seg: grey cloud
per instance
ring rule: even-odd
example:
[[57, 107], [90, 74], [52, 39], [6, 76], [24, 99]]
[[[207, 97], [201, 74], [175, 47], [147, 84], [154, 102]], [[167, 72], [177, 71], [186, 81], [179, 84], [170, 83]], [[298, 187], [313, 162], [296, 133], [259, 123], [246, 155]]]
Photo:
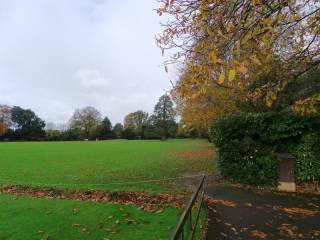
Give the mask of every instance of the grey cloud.
[[74, 110], [89, 105], [95, 107], [110, 118], [113, 123], [121, 121], [128, 112], [140, 109], [151, 112], [155, 103], [164, 90], [170, 88], [169, 77], [160, 66], [163, 59], [160, 51], [155, 44], [154, 36], [161, 31], [159, 24], [160, 19], [153, 10], [156, 6], [156, 1], [146, 0], [105, 1], [101, 0], [49, 0], [45, 1], [35, 0], [0, 0], [0, 103], [20, 106], [32, 109], [47, 121], [59, 123], [66, 122], [71, 116]]

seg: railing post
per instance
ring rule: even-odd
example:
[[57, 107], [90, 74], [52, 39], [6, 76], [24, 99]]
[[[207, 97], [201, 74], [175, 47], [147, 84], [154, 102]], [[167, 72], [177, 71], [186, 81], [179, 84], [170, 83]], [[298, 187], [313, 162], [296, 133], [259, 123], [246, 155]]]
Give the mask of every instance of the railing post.
[[[186, 230], [186, 234], [188, 239], [192, 239], [195, 233], [195, 230], [198, 222], [199, 216], [201, 212], [201, 208], [203, 203], [204, 197], [204, 183], [205, 177], [204, 174], [197, 188], [197, 189], [193, 194], [186, 208], [183, 212], [181, 216], [177, 226], [171, 238], [171, 240], [184, 240], [185, 235], [184, 232]], [[195, 203], [199, 195], [201, 196], [200, 201], [200, 205], [196, 215], [194, 226], [192, 223], [192, 210]], [[187, 225], [187, 230], [186, 228], [185, 230], [185, 225]]]
[[191, 208], [188, 215], [187, 226], [187, 231], [188, 233], [187, 238], [189, 239], [191, 237], [193, 229], [192, 222], [192, 208]]

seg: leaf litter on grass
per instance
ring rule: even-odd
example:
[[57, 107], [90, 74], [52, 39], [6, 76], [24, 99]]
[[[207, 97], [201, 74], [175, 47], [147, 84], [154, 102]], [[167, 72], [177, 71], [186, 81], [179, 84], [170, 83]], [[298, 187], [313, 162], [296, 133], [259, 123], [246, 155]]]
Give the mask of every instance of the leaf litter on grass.
[[[21, 186], [9, 186], [0, 188], [0, 193], [5, 194], [10, 194], [18, 196], [29, 196], [39, 198], [52, 198], [85, 201], [118, 203], [118, 204], [138, 206], [140, 210], [157, 213], [161, 213], [163, 209], [168, 207], [177, 208], [181, 209], [181, 208], [185, 207], [185, 203], [188, 198], [186, 195], [160, 194], [155, 194], [135, 192], [106, 192], [94, 190], [90, 191], [70, 191], [57, 189], [47, 188], [40, 188]], [[74, 215], [78, 211], [74, 209]]]

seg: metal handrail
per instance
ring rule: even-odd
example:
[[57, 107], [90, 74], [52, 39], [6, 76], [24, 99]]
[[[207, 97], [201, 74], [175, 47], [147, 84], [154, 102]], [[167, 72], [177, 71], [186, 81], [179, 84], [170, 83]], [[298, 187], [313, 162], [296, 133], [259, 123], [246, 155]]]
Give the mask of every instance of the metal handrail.
[[[204, 195], [204, 184], [205, 178], [204, 174], [199, 184], [197, 189], [193, 194], [186, 208], [183, 212], [180, 218], [176, 228], [173, 233], [171, 239], [172, 240], [181, 240], [185, 239], [184, 236], [184, 228], [187, 222], [187, 239], [191, 240], [193, 238], [200, 214], [203, 203]], [[198, 209], [194, 224], [192, 224], [192, 209], [197, 199], [200, 192], [201, 190], [201, 196], [200, 205]]]

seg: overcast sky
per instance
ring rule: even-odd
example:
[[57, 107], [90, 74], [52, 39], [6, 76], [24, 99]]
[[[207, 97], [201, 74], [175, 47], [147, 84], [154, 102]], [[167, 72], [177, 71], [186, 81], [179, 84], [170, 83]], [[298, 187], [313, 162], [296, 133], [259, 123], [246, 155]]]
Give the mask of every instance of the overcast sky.
[[122, 122], [124, 117], [127, 113], [141, 109], [148, 112], [152, 112], [155, 103], [164, 90], [170, 88], [169, 76], [160, 64], [165, 60], [155, 43], [154, 36], [162, 30], [159, 24], [161, 20], [154, 10], [157, 6], [156, 0], [124, 0], [120, 1], [106, 0], [0, 0], [0, 104], [17, 105], [34, 110], [41, 118], [49, 122], [62, 123], [68, 120], [76, 108], [92, 106], [98, 109], [103, 115], [107, 115], [113, 123]]

